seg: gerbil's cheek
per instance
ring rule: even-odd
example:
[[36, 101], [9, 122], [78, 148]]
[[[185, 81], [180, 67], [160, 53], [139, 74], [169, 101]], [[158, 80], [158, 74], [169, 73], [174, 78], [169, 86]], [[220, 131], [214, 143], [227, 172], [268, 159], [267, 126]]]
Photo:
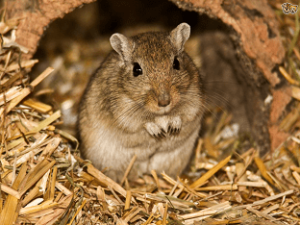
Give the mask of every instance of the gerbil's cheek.
[[154, 93], [148, 92], [146, 96], [145, 103], [145, 108], [150, 111], [153, 112], [157, 112], [159, 109], [157, 100], [153, 94]]

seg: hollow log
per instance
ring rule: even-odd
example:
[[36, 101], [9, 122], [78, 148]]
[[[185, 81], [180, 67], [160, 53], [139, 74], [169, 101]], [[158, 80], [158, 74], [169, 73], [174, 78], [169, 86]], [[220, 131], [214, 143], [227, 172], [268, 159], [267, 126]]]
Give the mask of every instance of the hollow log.
[[[265, 0], [258, 1], [244, 0], [211, 1], [197, 0], [171, 0], [175, 5], [184, 10], [193, 11], [219, 20], [228, 28], [226, 32], [213, 31], [202, 35], [203, 65], [203, 70], [206, 77], [218, 79], [222, 76], [225, 81], [228, 74], [237, 82], [222, 86], [231, 90], [227, 97], [233, 100], [233, 114], [241, 115], [242, 120], [247, 120], [246, 124], [256, 141], [260, 150], [264, 153], [270, 149], [275, 149], [289, 135], [279, 129], [279, 120], [287, 105], [291, 100], [291, 92], [289, 87], [280, 76], [277, 67], [282, 63], [285, 53], [279, 34], [278, 26], [274, 12]], [[30, 50], [26, 57], [32, 57], [37, 48], [40, 39], [50, 22], [63, 16], [83, 4], [92, 2], [95, 0], [58, 0], [54, 1], [48, 0], [33, 0], [17, 1], [7, 0], [5, 7], [8, 18], [21, 17], [16, 41]], [[269, 104], [265, 101], [268, 96], [272, 96], [273, 100]]]

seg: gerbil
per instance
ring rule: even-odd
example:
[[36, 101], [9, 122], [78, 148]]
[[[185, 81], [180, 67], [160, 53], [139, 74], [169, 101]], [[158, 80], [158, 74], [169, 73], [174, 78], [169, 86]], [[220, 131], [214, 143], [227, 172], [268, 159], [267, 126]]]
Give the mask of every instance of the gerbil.
[[121, 34], [116, 33], [111, 36], [110, 41], [113, 50], [104, 61], [97, 71], [91, 78], [80, 103], [78, 127], [81, 141], [81, 152], [84, 157], [92, 161], [95, 166], [100, 169], [108, 168], [108, 176], [115, 180], [120, 180], [134, 155], [137, 157], [130, 174], [136, 176], [154, 170], [159, 173], [164, 171], [169, 175], [174, 176], [179, 175], [186, 166], [192, 153], [200, 128], [200, 123], [204, 109], [204, 98], [200, 73], [184, 49], [184, 45], [190, 35], [190, 25], [182, 23], [169, 33], [159, 32], [144, 33], [128, 38]]

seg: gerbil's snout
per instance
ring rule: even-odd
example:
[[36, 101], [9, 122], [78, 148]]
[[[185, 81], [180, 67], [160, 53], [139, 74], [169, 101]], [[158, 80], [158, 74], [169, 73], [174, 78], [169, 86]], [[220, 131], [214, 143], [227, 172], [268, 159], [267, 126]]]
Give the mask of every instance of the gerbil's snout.
[[157, 80], [151, 84], [152, 88], [151, 89], [147, 94], [146, 103], [146, 107], [149, 111], [160, 114], [164, 114], [170, 112], [176, 103], [176, 100], [174, 103], [174, 91], [171, 86], [170, 82], [164, 79], [160, 79], [162, 80]]
[[162, 99], [158, 100], [158, 106], [161, 107], [165, 107], [169, 105], [170, 103], [170, 99]]
[[169, 85], [166, 85], [167, 81], [162, 81], [158, 86], [157, 90], [156, 91], [157, 99], [157, 103], [159, 107], [166, 107], [171, 104], [170, 91]]
[[170, 95], [168, 91], [167, 90], [163, 90], [158, 97], [158, 106], [161, 107], [165, 107], [169, 105], [171, 101], [170, 100]]

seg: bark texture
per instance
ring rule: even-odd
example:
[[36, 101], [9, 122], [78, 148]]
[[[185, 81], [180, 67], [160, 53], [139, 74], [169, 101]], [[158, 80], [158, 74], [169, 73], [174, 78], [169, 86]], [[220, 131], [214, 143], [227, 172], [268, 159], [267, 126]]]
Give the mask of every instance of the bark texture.
[[29, 53], [25, 56], [30, 58], [35, 52], [38, 46], [39, 41], [43, 34], [44, 30], [48, 27], [51, 22], [57, 18], [63, 18], [64, 15], [74, 10], [75, 8], [88, 3], [95, 1], [96, 0], [54, 0], [56, 1], [48, 0], [6, 0], [4, 6], [6, 9], [6, 13], [8, 18], [21, 18], [16, 34], [17, 39], [16, 40], [17, 43], [29, 49]]

